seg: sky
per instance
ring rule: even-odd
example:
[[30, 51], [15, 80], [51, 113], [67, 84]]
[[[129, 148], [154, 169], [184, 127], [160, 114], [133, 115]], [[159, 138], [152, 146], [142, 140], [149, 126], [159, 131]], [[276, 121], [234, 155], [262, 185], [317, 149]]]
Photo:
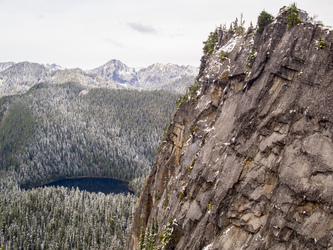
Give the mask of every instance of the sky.
[[[102, 65], [112, 59], [117, 59], [131, 67], [146, 67], [154, 63], [172, 63], [182, 65], [199, 66], [202, 53], [203, 42], [214, 29], [221, 24], [226, 24], [228, 28], [230, 23], [243, 13], [243, 19], [247, 28], [251, 20], [255, 26], [259, 14], [263, 9], [276, 17], [281, 7], [290, 5], [294, 1], [240, 0], [229, 1], [217, 0], [94, 0], [0, 0], [0, 62], [14, 62], [29, 61], [43, 64], [54, 63], [66, 68], [73, 68], [92, 69]], [[297, 3], [297, 7], [306, 11], [311, 16], [317, 15], [319, 20], [326, 25], [333, 26], [332, 0], [303, 0]]]

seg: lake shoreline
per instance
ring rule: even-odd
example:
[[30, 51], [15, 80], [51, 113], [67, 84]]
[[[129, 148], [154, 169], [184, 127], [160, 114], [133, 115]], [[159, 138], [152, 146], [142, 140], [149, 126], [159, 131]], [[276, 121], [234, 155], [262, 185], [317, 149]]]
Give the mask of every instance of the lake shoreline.
[[[22, 188], [28, 190], [26, 189], [42, 188], [48, 186], [63, 186], [65, 185], [57, 185], [55, 184], [53, 185], [53, 183], [71, 181], [86, 179], [91, 180], [95, 179], [95, 181], [97, 180], [101, 180], [108, 181], [106, 180], [113, 181], [117, 181], [123, 183], [121, 184], [126, 184], [126, 188], [129, 192], [129, 193], [133, 194], [136, 192], [130, 188], [129, 187], [129, 181], [111, 177], [90, 176], [80, 176], [78, 177], [71, 177], [55, 180], [51, 180], [47, 182], [36, 185]], [[95, 191], [89, 191], [84, 188], [78, 188], [81, 190], [85, 190], [89, 192], [97, 192]], [[98, 191], [103, 193], [107, 194], [106, 193], [102, 191]], [[69, 188], [71, 187], [66, 187]]]

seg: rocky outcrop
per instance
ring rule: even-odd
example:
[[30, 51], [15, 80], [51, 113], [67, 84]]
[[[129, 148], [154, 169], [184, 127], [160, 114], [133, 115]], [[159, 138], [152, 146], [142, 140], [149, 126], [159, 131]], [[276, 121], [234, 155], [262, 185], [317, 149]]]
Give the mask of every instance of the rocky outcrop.
[[198, 79], [200, 86], [197, 96], [182, 104], [175, 114], [166, 139], [160, 146], [155, 163], [142, 192], [128, 243], [128, 249], [139, 249], [140, 242], [170, 249], [333, 249], [333, 79], [333, 31], [307, 22], [303, 12], [303, 21], [288, 29], [285, 14], [281, 12], [274, 22], [266, 27], [262, 33], [254, 33], [250, 29], [246, 35], [231, 35], [225, 31], [220, 32], [219, 41], [212, 55], [203, 57]]

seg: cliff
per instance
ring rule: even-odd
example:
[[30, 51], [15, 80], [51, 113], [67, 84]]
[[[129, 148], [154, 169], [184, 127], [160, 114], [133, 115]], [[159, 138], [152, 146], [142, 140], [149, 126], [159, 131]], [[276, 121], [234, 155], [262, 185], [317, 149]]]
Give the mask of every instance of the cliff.
[[198, 77], [198, 89], [193, 88], [175, 114], [165, 141], [160, 146], [154, 166], [142, 190], [127, 248], [138, 249], [144, 243], [146, 249], [160, 248], [171, 249], [333, 249], [333, 145], [332, 141], [333, 103], [333, 32], [318, 25], [307, 22], [306, 13], [302, 12], [302, 21], [291, 27], [287, 26], [286, 13], [282, 10], [274, 22], [265, 27], [262, 33], [250, 30], [245, 34], [232, 34], [221, 30], [214, 51], [210, 56], [203, 56]]

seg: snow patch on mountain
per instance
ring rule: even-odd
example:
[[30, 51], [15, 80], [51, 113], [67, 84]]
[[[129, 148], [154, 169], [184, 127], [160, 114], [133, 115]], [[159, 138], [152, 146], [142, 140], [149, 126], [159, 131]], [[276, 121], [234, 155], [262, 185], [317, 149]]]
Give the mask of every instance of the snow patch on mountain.
[[5, 63], [0, 63], [0, 72], [3, 71], [12, 66], [16, 63], [12, 62], [3, 62]]
[[45, 64], [44, 66], [51, 70], [56, 70], [65, 69], [61, 67], [61, 66], [54, 63], [52, 64]]

